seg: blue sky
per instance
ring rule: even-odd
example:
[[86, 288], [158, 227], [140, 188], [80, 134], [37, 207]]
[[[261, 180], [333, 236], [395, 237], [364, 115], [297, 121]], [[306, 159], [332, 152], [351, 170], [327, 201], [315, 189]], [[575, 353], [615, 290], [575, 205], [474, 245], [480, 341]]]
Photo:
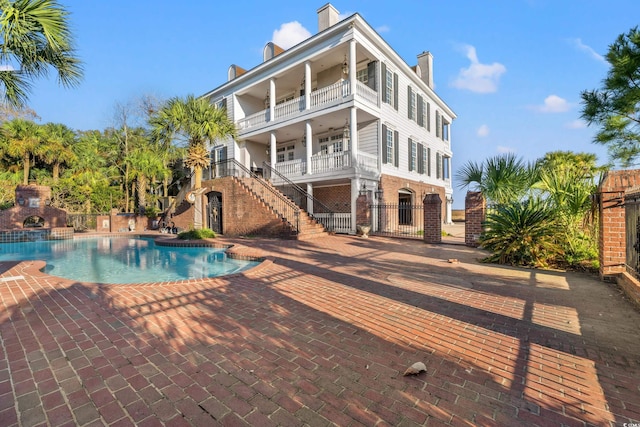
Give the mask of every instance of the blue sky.
[[[397, 0], [393, 2], [346, 0], [336, 0], [331, 3], [343, 16], [358, 12], [396, 51], [410, 66], [416, 64], [416, 55], [428, 49], [434, 56], [434, 80], [436, 92], [459, 116], [452, 125], [453, 172], [469, 161], [481, 161], [487, 157], [511, 151], [529, 162], [555, 150], [596, 153], [601, 164], [607, 161], [606, 149], [591, 142], [595, 131], [580, 120], [580, 91], [599, 88], [609, 68], [603, 57], [617, 36], [640, 24], [640, 2], [636, 0], [473, 0], [443, 1]], [[114, 125], [115, 104], [126, 104], [146, 94], [162, 99], [190, 94], [201, 95], [225, 82], [229, 65], [236, 64], [248, 70], [261, 61], [263, 47], [268, 41], [287, 47], [317, 32], [317, 11], [325, 2], [286, 0], [267, 3], [259, 1], [214, 2], [210, 1], [176, 0], [59, 0], [69, 12], [79, 56], [84, 61], [85, 76], [78, 88], [66, 89], [56, 85], [55, 76], [35, 82], [29, 104], [41, 117], [40, 122], [60, 122], [78, 130], [101, 129]], [[465, 191], [459, 190], [454, 179], [454, 208], [463, 208]]]

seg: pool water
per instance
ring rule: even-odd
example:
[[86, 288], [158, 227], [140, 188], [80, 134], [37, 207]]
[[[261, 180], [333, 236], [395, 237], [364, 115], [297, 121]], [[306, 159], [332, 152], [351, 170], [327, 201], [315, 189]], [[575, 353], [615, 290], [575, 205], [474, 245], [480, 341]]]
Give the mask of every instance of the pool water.
[[259, 262], [232, 259], [227, 256], [223, 249], [200, 247], [173, 247], [156, 245], [154, 240], [149, 238], [105, 237], [62, 240], [56, 240], [0, 244], [0, 261], [44, 260], [47, 264], [43, 271], [47, 274], [78, 281], [115, 284], [161, 282], [214, 277], [235, 273], [255, 266]]

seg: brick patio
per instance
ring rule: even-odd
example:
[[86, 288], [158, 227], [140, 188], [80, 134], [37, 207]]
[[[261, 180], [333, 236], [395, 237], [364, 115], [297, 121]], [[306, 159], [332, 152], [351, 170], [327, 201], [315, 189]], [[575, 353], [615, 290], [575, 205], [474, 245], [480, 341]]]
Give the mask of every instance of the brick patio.
[[[40, 274], [43, 262], [1, 263], [0, 274], [0, 426], [209, 426], [216, 425], [239, 426], [418, 426], [464, 425], [621, 426], [626, 422], [640, 422], [640, 315], [613, 287], [585, 274], [520, 269], [480, 264], [481, 251], [459, 245], [426, 245], [421, 242], [342, 236], [332, 236], [312, 241], [226, 240], [241, 245], [240, 251], [269, 255], [269, 261], [247, 273], [223, 278], [150, 285], [100, 285], [79, 283]], [[403, 371], [417, 360], [426, 363], [427, 373], [404, 378]]]

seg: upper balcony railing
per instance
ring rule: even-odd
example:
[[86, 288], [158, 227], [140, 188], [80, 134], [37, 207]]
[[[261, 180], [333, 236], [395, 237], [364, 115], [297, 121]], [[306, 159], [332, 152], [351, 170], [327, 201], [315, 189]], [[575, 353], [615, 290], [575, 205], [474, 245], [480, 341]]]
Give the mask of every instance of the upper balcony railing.
[[[349, 80], [343, 80], [311, 92], [310, 97], [310, 108], [313, 109], [337, 102], [351, 95], [352, 91]], [[273, 120], [294, 117], [304, 112], [306, 101], [304, 95], [275, 106]], [[268, 123], [270, 116], [270, 109], [266, 109], [250, 115], [237, 121], [237, 128], [241, 131], [256, 127]], [[376, 106], [378, 105], [378, 96], [377, 92], [371, 89], [364, 84], [358, 81], [356, 85], [356, 95], [363, 100]]]

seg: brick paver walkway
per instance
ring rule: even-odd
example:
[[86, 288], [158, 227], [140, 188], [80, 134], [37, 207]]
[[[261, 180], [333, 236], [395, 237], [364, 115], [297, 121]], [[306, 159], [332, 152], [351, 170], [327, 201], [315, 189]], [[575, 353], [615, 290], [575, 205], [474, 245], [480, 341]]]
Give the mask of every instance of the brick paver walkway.
[[[2, 263], [0, 269], [0, 426], [178, 426], [182, 425], [275, 426], [361, 426], [464, 425], [617, 426], [640, 421], [640, 314], [612, 287], [586, 275], [500, 267], [477, 263], [480, 251], [456, 245], [426, 245], [420, 242], [334, 236], [311, 241], [243, 240], [231, 241], [271, 256], [270, 261], [246, 274], [216, 279], [152, 285], [97, 285], [71, 282], [39, 273], [42, 262]], [[408, 378], [401, 374], [416, 361], [424, 361], [428, 372]]]

